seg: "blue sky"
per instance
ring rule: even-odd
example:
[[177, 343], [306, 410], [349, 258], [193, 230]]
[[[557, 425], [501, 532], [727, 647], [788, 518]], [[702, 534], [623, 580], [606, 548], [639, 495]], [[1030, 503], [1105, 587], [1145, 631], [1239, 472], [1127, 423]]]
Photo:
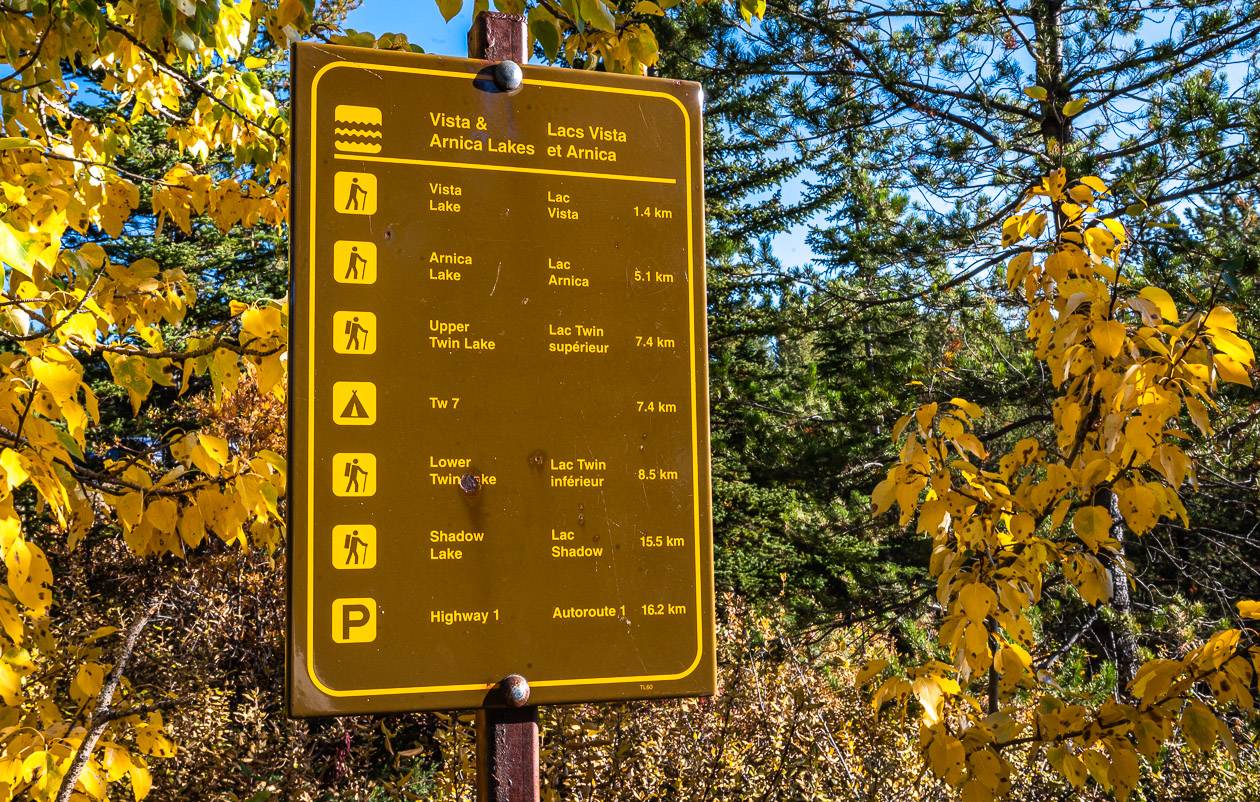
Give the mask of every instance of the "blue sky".
[[[467, 56], [466, 36], [471, 25], [473, 2], [467, 0], [459, 14], [448, 23], [444, 21], [434, 0], [364, 0], [363, 4], [349, 15], [345, 23], [346, 27], [379, 35], [387, 32], [407, 34], [408, 40], [423, 47], [426, 52], [441, 55]], [[805, 242], [806, 227], [800, 227], [774, 238], [775, 254], [787, 265], [799, 265], [809, 261], [811, 254]], [[801, 186], [795, 183], [784, 187], [784, 196], [792, 201], [800, 194]]]
[[366, 0], [363, 4], [347, 17], [346, 27], [379, 35], [387, 32], [407, 34], [409, 40], [422, 46], [427, 52], [442, 55], [467, 56], [466, 34], [471, 25], [473, 2], [466, 2], [458, 15], [449, 24], [444, 21], [434, 0]]

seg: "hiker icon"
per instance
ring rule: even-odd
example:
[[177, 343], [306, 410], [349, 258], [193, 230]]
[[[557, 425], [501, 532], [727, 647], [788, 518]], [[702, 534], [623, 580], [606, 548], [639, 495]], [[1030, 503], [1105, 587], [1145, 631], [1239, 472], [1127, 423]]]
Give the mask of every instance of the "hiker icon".
[[348, 354], [374, 354], [376, 349], [376, 333], [377, 323], [375, 315], [371, 312], [359, 311], [339, 311], [334, 313], [333, 328], [333, 345], [335, 353]]
[[337, 282], [348, 284], [375, 284], [377, 251], [375, 243], [364, 241], [341, 240], [335, 242], [333, 258], [334, 266], [334, 277]]
[[332, 400], [334, 422], [341, 425], [370, 425], [376, 422], [376, 388], [373, 382], [345, 381], [343, 382], [334, 382]]
[[359, 280], [362, 268], [366, 267], [368, 263], [366, 259], [360, 255], [357, 247], [352, 247], [345, 275], [345, 279], [350, 279]]
[[335, 495], [346, 497], [362, 497], [375, 495], [376, 486], [376, 456], [369, 453], [338, 453], [333, 456], [333, 491]]
[[[366, 481], [370, 476], [370, 472], [365, 468], [360, 466], [358, 459], [352, 459], [345, 467], [344, 473], [347, 478], [345, 490], [347, 494], [358, 494], [367, 486]], [[361, 479], [363, 480], [361, 488]]]
[[366, 215], [375, 214], [377, 206], [377, 184], [375, 175], [368, 173], [338, 172], [334, 178], [334, 197], [336, 210], [341, 213]]
[[376, 526], [366, 524], [334, 525], [332, 533], [332, 558], [334, 569], [370, 569], [376, 565]]
[[370, 331], [361, 324], [359, 318], [356, 316], [346, 323], [345, 330], [347, 337], [345, 348], [350, 351], [357, 351], [362, 349], [361, 336], [365, 337]]
[[347, 563], [352, 564], [357, 564], [366, 559], [366, 555], [360, 553], [361, 549], [366, 550], [368, 543], [358, 536], [357, 530], [350, 532], [346, 537], [345, 547], [347, 550]]
[[361, 198], [367, 197], [367, 191], [360, 186], [358, 178], [352, 178], [348, 199], [345, 208], [348, 211], [361, 209]]

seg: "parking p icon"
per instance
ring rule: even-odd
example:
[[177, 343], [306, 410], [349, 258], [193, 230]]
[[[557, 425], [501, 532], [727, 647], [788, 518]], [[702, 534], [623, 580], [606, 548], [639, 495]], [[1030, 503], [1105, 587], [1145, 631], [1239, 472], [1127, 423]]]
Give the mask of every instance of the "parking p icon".
[[373, 598], [342, 598], [333, 600], [331, 631], [333, 641], [337, 643], [365, 643], [374, 641], [376, 637], [377, 604]]

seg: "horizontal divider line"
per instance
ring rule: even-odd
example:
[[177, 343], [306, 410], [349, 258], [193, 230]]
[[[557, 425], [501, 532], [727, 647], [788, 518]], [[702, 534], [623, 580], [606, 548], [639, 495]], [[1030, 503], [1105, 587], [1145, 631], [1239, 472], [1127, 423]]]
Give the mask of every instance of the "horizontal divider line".
[[677, 184], [677, 179], [661, 177], [627, 175], [542, 168], [427, 160], [353, 154], [334, 154], [335, 159], [351, 160], [423, 166], [448, 167], [466, 169], [525, 173], [590, 178], [647, 183], [668, 184]]

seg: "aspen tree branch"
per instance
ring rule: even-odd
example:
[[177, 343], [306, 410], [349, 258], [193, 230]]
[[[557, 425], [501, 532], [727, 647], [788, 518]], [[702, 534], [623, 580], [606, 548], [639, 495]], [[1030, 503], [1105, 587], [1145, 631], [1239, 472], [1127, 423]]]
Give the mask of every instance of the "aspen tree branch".
[[167, 64], [160, 54], [155, 52], [126, 28], [105, 18], [102, 22], [104, 27], [118, 34], [135, 46], [151, 59], [155, 68], [182, 83], [196, 93], [204, 95], [213, 103], [219, 106], [249, 126], [278, 141], [281, 138], [267, 127], [252, 119], [205, 87], [201, 82]]
[[113, 699], [120, 685], [124, 671], [134, 652], [143, 631], [165, 601], [168, 591], [162, 591], [149, 600], [128, 626], [112, 667], [101, 689], [88, 722], [88, 730], [76, 752], [69, 769], [63, 778], [54, 802], [69, 802], [80, 777], [99, 741], [109, 724], [118, 717], [112, 707]]

